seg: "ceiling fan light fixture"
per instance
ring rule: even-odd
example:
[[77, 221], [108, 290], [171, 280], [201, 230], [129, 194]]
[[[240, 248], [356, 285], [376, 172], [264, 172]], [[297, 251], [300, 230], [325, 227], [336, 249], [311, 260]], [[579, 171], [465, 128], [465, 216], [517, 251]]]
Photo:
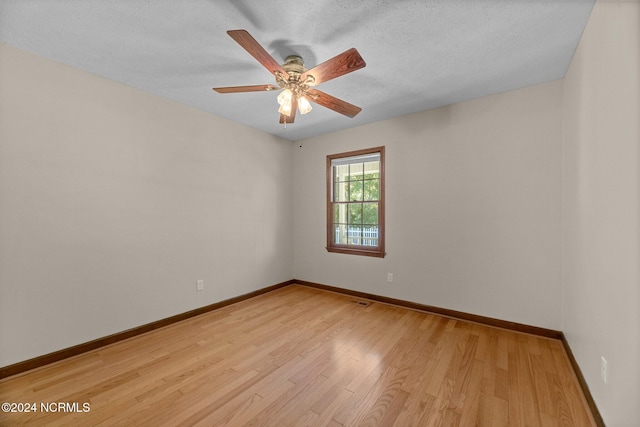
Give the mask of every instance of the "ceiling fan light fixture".
[[291, 114], [293, 97], [293, 92], [289, 89], [285, 89], [277, 96], [277, 101], [280, 106], [278, 110], [279, 113], [288, 116]]
[[298, 108], [300, 113], [304, 115], [305, 114], [309, 113], [312, 109], [312, 107], [310, 103], [306, 97], [304, 96], [299, 96], [298, 99]]
[[285, 89], [278, 95], [277, 100], [278, 104], [282, 107], [283, 106], [288, 105], [290, 110], [290, 108], [292, 103], [293, 93], [290, 89]]
[[290, 104], [284, 104], [286, 105], [281, 105], [278, 110], [278, 113], [282, 114], [286, 116], [290, 116], [291, 115], [292, 105]]
[[279, 113], [288, 116], [291, 114], [292, 107], [293, 93], [290, 89], [285, 89], [277, 96], [277, 101], [280, 106], [278, 110]]

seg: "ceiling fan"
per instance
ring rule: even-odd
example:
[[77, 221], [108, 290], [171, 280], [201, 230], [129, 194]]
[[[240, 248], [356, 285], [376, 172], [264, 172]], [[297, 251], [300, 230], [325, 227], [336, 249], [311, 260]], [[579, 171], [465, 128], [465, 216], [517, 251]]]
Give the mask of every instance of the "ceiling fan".
[[280, 123], [294, 123], [297, 108], [302, 115], [308, 113], [311, 109], [310, 101], [349, 117], [354, 117], [360, 112], [361, 108], [313, 88], [317, 85], [365, 67], [366, 63], [354, 47], [308, 70], [304, 66], [302, 58], [296, 55], [290, 55], [285, 59], [285, 63], [281, 65], [244, 29], [226, 31], [229, 35], [270, 72], [274, 75], [277, 86], [270, 84], [212, 88], [219, 93], [232, 93], [282, 90], [277, 99], [279, 105]]

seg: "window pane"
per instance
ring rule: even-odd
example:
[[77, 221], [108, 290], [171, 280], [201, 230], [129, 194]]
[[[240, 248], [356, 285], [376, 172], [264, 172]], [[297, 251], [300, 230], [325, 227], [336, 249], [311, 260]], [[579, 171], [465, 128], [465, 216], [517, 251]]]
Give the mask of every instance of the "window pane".
[[369, 227], [365, 226], [362, 232], [362, 245], [367, 246], [378, 246], [378, 226], [373, 227]]
[[364, 201], [375, 201], [379, 200], [379, 179], [373, 179], [369, 180], [365, 180], [363, 183], [363, 195]]
[[349, 201], [362, 201], [363, 199], [363, 181], [353, 181], [349, 183]]
[[334, 187], [334, 196], [333, 201], [337, 202], [348, 201], [349, 193], [348, 195], [349, 189], [349, 183], [336, 183]]
[[366, 162], [364, 165], [364, 172], [365, 178], [370, 177], [379, 177], [380, 162], [378, 161], [374, 161], [372, 162]]
[[364, 203], [362, 213], [363, 219], [362, 223], [368, 226], [377, 226], [378, 222], [378, 203]]
[[356, 163], [350, 165], [350, 178], [352, 181], [357, 180], [362, 180], [363, 178], [364, 167], [363, 163]]
[[349, 204], [349, 216], [348, 221], [349, 225], [358, 225], [362, 224], [362, 204], [358, 203], [351, 203], [353, 204]]
[[334, 233], [334, 240], [336, 244], [346, 244], [348, 243], [348, 239], [347, 232], [348, 230], [346, 225], [344, 224], [339, 224], [334, 227], [335, 232]]
[[349, 225], [348, 230], [348, 244], [353, 245], [361, 245], [362, 239], [362, 228]]
[[334, 222], [335, 224], [342, 223], [346, 224], [348, 220], [347, 214], [348, 210], [347, 208], [348, 204], [344, 204], [340, 203], [342, 204], [334, 204]]
[[346, 164], [345, 165], [341, 165], [337, 166], [334, 167], [334, 182], [343, 181], [347, 181], [349, 178], [349, 166], [350, 165]]

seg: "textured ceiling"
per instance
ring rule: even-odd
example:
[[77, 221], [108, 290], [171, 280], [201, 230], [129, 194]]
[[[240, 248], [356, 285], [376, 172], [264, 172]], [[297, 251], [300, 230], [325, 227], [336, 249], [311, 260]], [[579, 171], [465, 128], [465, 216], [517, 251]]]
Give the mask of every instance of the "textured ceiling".
[[[0, 41], [7, 44], [194, 107], [291, 140], [295, 140], [440, 106], [562, 78], [576, 48], [593, 6], [593, 0], [348, 0], [343, 1], [223, 0], [0, 0]], [[315, 104], [312, 113], [297, 116], [295, 124], [279, 125], [275, 92], [220, 94], [211, 91], [212, 87], [274, 83], [272, 75], [225, 33], [227, 29], [247, 29], [280, 64], [290, 54], [302, 55], [306, 67], [310, 68], [352, 47], [357, 48], [367, 64], [365, 68], [320, 85], [318, 89], [363, 108], [353, 120]]]

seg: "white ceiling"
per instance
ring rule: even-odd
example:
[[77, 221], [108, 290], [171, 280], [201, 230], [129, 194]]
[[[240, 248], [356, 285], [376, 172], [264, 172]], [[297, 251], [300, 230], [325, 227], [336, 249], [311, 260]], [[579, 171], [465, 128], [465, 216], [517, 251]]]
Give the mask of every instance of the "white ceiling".
[[[562, 78], [576, 48], [593, 6], [593, 0], [320, 0], [313, 1], [253, 0], [0, 0], [0, 42], [31, 52], [291, 140], [296, 140], [423, 110]], [[363, 108], [353, 120], [315, 104], [312, 113], [297, 116], [295, 124], [279, 125], [275, 92], [220, 94], [211, 91], [212, 87], [275, 83], [271, 74], [225, 33], [230, 29], [247, 29], [280, 64], [290, 54], [301, 55], [308, 69], [352, 47], [357, 48], [367, 64], [365, 68], [320, 85], [318, 89]]]

